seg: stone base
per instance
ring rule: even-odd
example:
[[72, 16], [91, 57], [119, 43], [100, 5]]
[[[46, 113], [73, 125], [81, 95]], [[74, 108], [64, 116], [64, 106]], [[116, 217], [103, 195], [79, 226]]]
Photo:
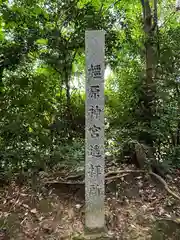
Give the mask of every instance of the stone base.
[[105, 228], [97, 228], [93, 229], [95, 228], [92, 229], [85, 227], [84, 232], [84, 239], [89, 240], [100, 240], [111, 239], [108, 236], [107, 232]]

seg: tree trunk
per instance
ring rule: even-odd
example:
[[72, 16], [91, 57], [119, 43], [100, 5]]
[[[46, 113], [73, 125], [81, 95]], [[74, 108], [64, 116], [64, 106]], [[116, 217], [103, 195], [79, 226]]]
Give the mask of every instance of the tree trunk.
[[66, 104], [67, 110], [70, 110], [71, 100], [70, 93], [69, 78], [69, 73], [67, 68], [65, 65], [64, 72], [64, 78], [66, 89]]
[[153, 133], [151, 128], [152, 122], [155, 118], [155, 97], [156, 89], [154, 80], [155, 70], [154, 71], [155, 65], [154, 40], [156, 28], [157, 28], [157, 2], [158, 1], [154, 0], [154, 16], [152, 15], [152, 11], [150, 5], [150, 0], [141, 0], [142, 7], [143, 13], [143, 17], [145, 37], [145, 52], [146, 72], [143, 84], [142, 85], [142, 96], [140, 97], [139, 104], [141, 111], [141, 116], [140, 116], [143, 122], [143, 125], [145, 125], [145, 130], [140, 132], [139, 135], [139, 142], [144, 144], [147, 146], [148, 150], [147, 156], [152, 160], [154, 159], [154, 145], [155, 137]]
[[3, 79], [4, 65], [4, 59], [3, 55], [0, 55], [0, 93], [1, 95], [4, 86], [3, 84], [2, 77]]
[[180, 93], [178, 83], [176, 85], [177, 98], [178, 104], [177, 102], [178, 106], [178, 110], [177, 113], [178, 111], [177, 119], [178, 117], [177, 123], [177, 129], [176, 138], [176, 142], [177, 146], [180, 145], [180, 120], [179, 116], [180, 117], [179, 113], [180, 109]]
[[67, 49], [67, 53], [64, 54], [64, 59], [65, 61], [63, 69], [63, 73], [65, 86], [66, 92], [66, 120], [67, 122], [66, 127], [68, 138], [68, 140], [72, 141], [72, 130], [71, 132], [73, 118], [72, 115], [71, 103], [70, 86], [70, 79], [72, 67], [71, 59], [68, 56], [68, 51]]

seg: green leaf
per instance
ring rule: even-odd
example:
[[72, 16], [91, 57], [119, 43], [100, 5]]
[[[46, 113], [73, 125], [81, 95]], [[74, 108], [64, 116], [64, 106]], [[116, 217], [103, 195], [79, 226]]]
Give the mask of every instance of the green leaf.
[[36, 40], [36, 43], [40, 45], [47, 45], [48, 41], [48, 39], [44, 39], [43, 38]]
[[29, 133], [32, 133], [34, 131], [30, 126], [28, 129]]

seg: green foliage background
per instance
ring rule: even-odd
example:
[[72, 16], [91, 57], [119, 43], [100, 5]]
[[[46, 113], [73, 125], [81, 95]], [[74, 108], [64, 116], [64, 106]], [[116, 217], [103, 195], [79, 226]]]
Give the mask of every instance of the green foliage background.
[[[85, 95], [84, 91], [85, 75], [84, 68], [85, 60], [84, 41], [85, 29], [104, 29], [106, 33], [106, 67], [111, 69], [110, 74], [106, 76], [105, 86], [106, 104], [106, 151], [118, 157], [122, 156], [122, 152], [131, 141], [139, 141], [139, 134], [146, 130], [147, 135], [146, 123], [141, 105], [141, 97], [144, 91], [143, 84], [145, 76], [145, 35], [143, 26], [141, 1], [135, 0], [128, 1], [124, 0], [118, 1], [58, 0], [15, 0], [10, 2], [3, 0], [0, 5], [0, 168], [2, 172], [34, 171], [57, 168], [64, 166], [73, 166], [84, 165], [85, 110], [84, 103]], [[158, 29], [154, 38], [156, 70], [154, 82], [156, 87], [154, 108], [157, 116], [151, 120], [151, 126], [148, 130], [153, 137], [157, 158], [169, 166], [178, 166], [180, 162], [180, 91], [179, 87], [180, 81], [180, 22], [179, 13], [175, 12], [174, 1], [169, 1], [163, 5], [159, 0], [158, 7]]]

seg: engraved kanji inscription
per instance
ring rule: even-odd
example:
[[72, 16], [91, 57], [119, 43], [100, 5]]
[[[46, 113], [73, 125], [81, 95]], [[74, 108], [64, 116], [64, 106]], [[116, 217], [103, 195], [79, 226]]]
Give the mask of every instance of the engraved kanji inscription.
[[90, 116], [91, 120], [95, 118], [95, 119], [99, 119], [100, 117], [101, 112], [103, 111], [98, 105], [94, 106], [92, 105], [88, 111], [88, 112]]
[[101, 129], [101, 128], [95, 125], [94, 125], [90, 127], [89, 130], [90, 133], [92, 138], [96, 138], [99, 137]]
[[89, 172], [92, 178], [95, 174], [97, 177], [101, 174], [101, 165], [97, 164], [99, 165], [95, 165], [91, 164], [90, 167], [90, 171]]
[[91, 66], [88, 70], [89, 77], [96, 79], [102, 78], [101, 69], [101, 65], [100, 64], [96, 65], [91, 64]]
[[90, 145], [89, 154], [90, 155], [94, 157], [101, 157], [102, 155], [101, 154], [101, 150], [99, 145], [95, 144], [96, 145]]
[[100, 196], [101, 194], [101, 190], [102, 190], [100, 186], [97, 184], [98, 185], [92, 184], [90, 186], [90, 195], [96, 195]]
[[100, 86], [98, 85], [94, 85], [96, 86], [90, 86], [89, 91], [89, 97], [91, 98], [98, 99], [100, 95]]
[[104, 82], [105, 60], [105, 32], [100, 30], [87, 30], [85, 36], [86, 69], [85, 96], [86, 101], [85, 104], [85, 151], [86, 149], [85, 158], [85, 200], [86, 204], [85, 219], [85, 228], [95, 230], [98, 229], [104, 229], [105, 224], [104, 203], [105, 188], [104, 163], [104, 95]]

